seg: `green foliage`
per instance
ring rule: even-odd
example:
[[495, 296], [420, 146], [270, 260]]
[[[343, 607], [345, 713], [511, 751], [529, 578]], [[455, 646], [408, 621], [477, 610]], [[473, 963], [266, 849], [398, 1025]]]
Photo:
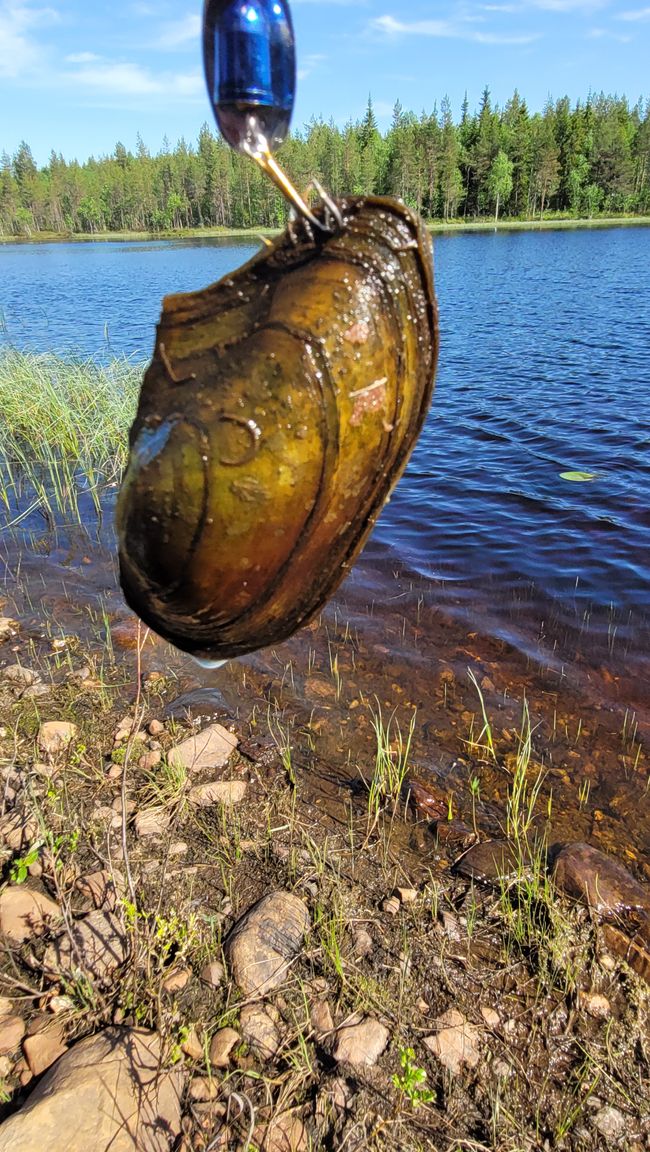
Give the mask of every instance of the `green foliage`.
[[[449, 99], [418, 117], [396, 104], [390, 129], [381, 135], [370, 98], [363, 118], [342, 128], [316, 118], [283, 144], [278, 158], [300, 189], [316, 177], [332, 195], [376, 193], [398, 195], [428, 218], [473, 218], [494, 213], [524, 218], [542, 217], [546, 210], [579, 216], [650, 212], [650, 100], [631, 107], [624, 97], [592, 94], [572, 107], [568, 98], [548, 102], [542, 112], [531, 113], [517, 91], [502, 109], [493, 105], [487, 88], [474, 115], [465, 102], [459, 124], [455, 124]], [[88, 233], [124, 231], [153, 232], [205, 227], [246, 228], [283, 226], [288, 209], [280, 194], [249, 160], [236, 155], [203, 124], [196, 147], [181, 139], [173, 150], [167, 141], [154, 157], [139, 138], [135, 156], [119, 142], [112, 155], [78, 165], [52, 151], [48, 164], [39, 170], [26, 143], [0, 161], [0, 235], [28, 237], [37, 232]]]
[[400, 1049], [400, 1063], [402, 1074], [394, 1074], [392, 1078], [393, 1085], [399, 1092], [401, 1097], [408, 1099], [412, 1107], [416, 1109], [423, 1104], [431, 1103], [435, 1098], [435, 1093], [424, 1086], [427, 1078], [425, 1070], [415, 1064], [415, 1049], [410, 1048]]
[[16, 858], [13, 862], [10, 871], [10, 878], [13, 883], [18, 884], [24, 883], [27, 878], [29, 872], [29, 868], [36, 864], [39, 858], [41, 845], [36, 843], [24, 856]]

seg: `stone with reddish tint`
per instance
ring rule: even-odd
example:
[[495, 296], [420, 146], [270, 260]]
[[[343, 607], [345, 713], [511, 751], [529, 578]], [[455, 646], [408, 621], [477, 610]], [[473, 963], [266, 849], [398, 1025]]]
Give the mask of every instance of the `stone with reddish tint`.
[[369, 1016], [361, 1021], [340, 1028], [336, 1036], [336, 1041], [333, 1053], [334, 1059], [339, 1063], [347, 1063], [353, 1066], [371, 1066], [375, 1064], [387, 1046], [389, 1038], [389, 1029], [379, 1021]]
[[81, 1041], [61, 1056], [41, 1080], [20, 1111], [0, 1125], [0, 1152], [34, 1152], [43, 1148], [49, 1152], [168, 1152], [180, 1136], [183, 1075], [181, 1068], [167, 1070], [161, 1065], [162, 1049], [159, 1035], [136, 1029], [111, 1027], [99, 1034]]
[[464, 1065], [472, 1069], [478, 1064], [480, 1057], [479, 1041], [480, 1037], [479, 1031], [456, 1009], [450, 1009], [439, 1017], [435, 1022], [439, 1029], [437, 1033], [424, 1039], [424, 1044], [452, 1074], [458, 1075]]
[[61, 919], [61, 912], [58, 905], [42, 893], [22, 886], [9, 886], [0, 895], [0, 932], [10, 943], [19, 945], [32, 938], [41, 935], [49, 928], [58, 924]]
[[13, 1053], [18, 1049], [25, 1034], [26, 1027], [23, 1018], [16, 1015], [11, 1015], [0, 1021], [0, 1055], [5, 1055]]
[[54, 1064], [68, 1049], [62, 1038], [62, 1029], [52, 1028], [35, 1033], [25, 1038], [22, 1045], [24, 1054], [31, 1072], [33, 1076], [39, 1076]]

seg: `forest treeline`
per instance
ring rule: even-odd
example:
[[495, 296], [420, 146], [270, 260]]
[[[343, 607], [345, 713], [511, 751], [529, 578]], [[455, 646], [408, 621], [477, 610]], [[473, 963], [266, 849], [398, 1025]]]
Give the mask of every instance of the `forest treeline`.
[[[624, 98], [599, 94], [572, 105], [568, 97], [548, 102], [543, 111], [530, 114], [524, 99], [516, 92], [503, 108], [493, 105], [487, 88], [475, 113], [464, 103], [457, 123], [448, 99], [419, 117], [396, 104], [388, 132], [380, 134], [371, 99], [363, 119], [340, 128], [317, 118], [283, 144], [278, 157], [299, 188], [305, 189], [314, 177], [333, 195], [378, 193], [398, 196], [429, 219], [474, 219], [489, 215], [531, 219], [549, 212], [583, 216], [650, 213], [650, 99], [632, 105]], [[36, 166], [28, 143], [22, 143], [13, 157], [3, 153], [0, 169], [0, 235], [28, 236], [35, 232], [92, 233], [119, 231], [162, 231], [199, 227], [243, 228], [284, 225], [287, 213], [286, 202], [254, 165], [237, 156], [204, 125], [195, 146], [182, 140], [173, 148], [167, 143], [153, 156], [139, 137], [135, 154], [118, 143], [111, 157], [67, 162], [53, 150], [45, 167]]]

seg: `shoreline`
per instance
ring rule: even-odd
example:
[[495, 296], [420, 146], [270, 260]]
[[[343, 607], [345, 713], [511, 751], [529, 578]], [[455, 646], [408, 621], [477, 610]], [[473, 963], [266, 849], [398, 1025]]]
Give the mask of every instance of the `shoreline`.
[[[225, 228], [198, 228], [159, 232], [137, 232], [133, 231], [71, 234], [67, 233], [39, 232], [27, 237], [0, 235], [0, 245], [19, 244], [116, 242], [148, 243], [160, 241], [215, 239], [230, 240], [255, 239], [280, 235], [283, 229], [261, 226], [247, 229]], [[564, 217], [535, 220], [506, 219], [496, 222], [492, 219], [466, 220], [461, 219], [446, 221], [440, 220], [426, 221], [426, 229], [433, 234], [470, 232], [515, 231], [536, 231], [586, 229], [602, 229], [618, 227], [650, 227], [650, 216], [615, 216], [613, 217], [575, 218]]]

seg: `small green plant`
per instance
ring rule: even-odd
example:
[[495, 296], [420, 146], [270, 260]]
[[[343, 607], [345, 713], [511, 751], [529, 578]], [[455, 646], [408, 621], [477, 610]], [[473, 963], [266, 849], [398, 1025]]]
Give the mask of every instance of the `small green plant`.
[[477, 738], [471, 732], [468, 742], [469, 750], [481, 753], [485, 758], [497, 762], [497, 757], [492, 732], [492, 728], [487, 713], [484, 698], [480, 686], [472, 669], [468, 669], [468, 675], [478, 695], [481, 711], [483, 726]]
[[372, 713], [371, 723], [375, 733], [376, 744], [374, 769], [368, 792], [368, 813], [375, 825], [383, 808], [392, 804], [392, 815], [395, 816], [402, 792], [408, 768], [411, 745], [415, 727], [416, 711], [412, 712], [406, 737], [404, 737], [394, 711], [386, 723], [384, 723], [381, 707], [377, 699], [377, 711]]
[[392, 1082], [400, 1095], [400, 1103], [405, 1097], [409, 1101], [414, 1110], [422, 1105], [430, 1103], [435, 1099], [435, 1094], [432, 1090], [425, 1087], [427, 1077], [424, 1069], [415, 1064], [415, 1052], [413, 1048], [409, 1047], [400, 1049], [400, 1064], [402, 1071], [401, 1075], [396, 1073], [392, 1077]]
[[30, 868], [38, 862], [41, 846], [40, 842], [31, 847], [28, 853], [23, 856], [17, 858], [12, 864], [10, 871], [10, 877], [12, 882], [16, 884], [23, 884], [27, 878]]

